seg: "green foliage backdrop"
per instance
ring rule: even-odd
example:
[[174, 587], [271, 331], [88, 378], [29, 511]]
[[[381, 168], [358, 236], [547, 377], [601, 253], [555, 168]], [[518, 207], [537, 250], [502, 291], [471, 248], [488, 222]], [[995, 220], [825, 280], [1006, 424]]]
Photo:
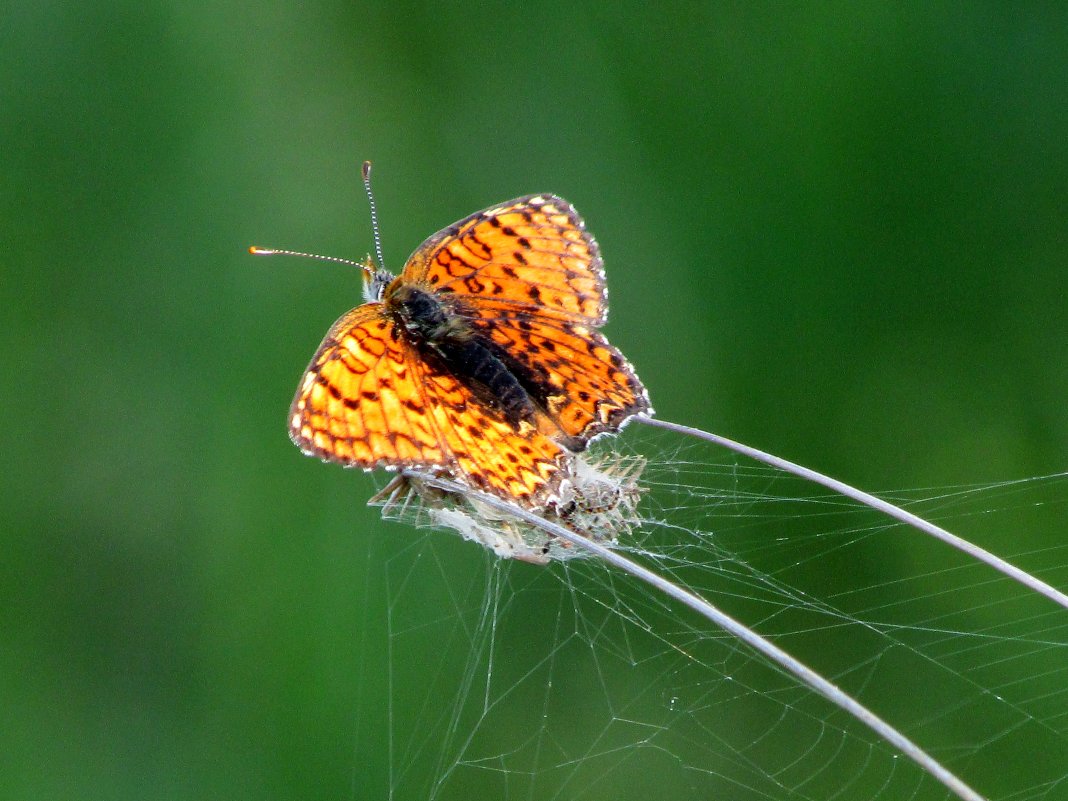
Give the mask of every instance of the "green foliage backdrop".
[[[328, 325], [361, 297], [356, 272], [312, 262], [248, 257], [251, 243], [360, 258], [372, 245], [357, 163], [372, 158], [387, 262], [394, 270], [425, 236], [473, 210], [527, 192], [554, 191], [575, 203], [604, 249], [612, 296], [610, 335], [638, 367], [660, 416], [716, 430], [871, 488], [917, 487], [1040, 475], [1068, 468], [1068, 236], [1068, 14], [1059, 4], [648, 4], [220, 3], [16, 3], [0, 23], [0, 228], [3, 305], [1, 396], [8, 415], [0, 506], [0, 797], [64, 799], [385, 797], [383, 625], [387, 589], [382, 568], [415, 534], [380, 522], [363, 505], [372, 481], [301, 457], [285, 437], [285, 414], [299, 374]], [[1066, 512], [1054, 503], [1039, 525], [987, 527], [967, 520], [961, 530], [1033, 570], [1048, 566], [1026, 557], [1064, 540]], [[443, 566], [466, 578], [487, 569], [474, 547], [449, 538], [438, 549]]]

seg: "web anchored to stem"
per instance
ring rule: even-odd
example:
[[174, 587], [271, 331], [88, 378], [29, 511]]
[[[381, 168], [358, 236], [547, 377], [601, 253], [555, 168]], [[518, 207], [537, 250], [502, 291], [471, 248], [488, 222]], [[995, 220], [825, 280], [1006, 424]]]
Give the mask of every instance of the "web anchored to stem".
[[[551, 542], [558, 542], [575, 551], [587, 552], [695, 611], [865, 725], [962, 799], [979, 799], [983, 797], [901, 731], [796, 658], [667, 575], [656, 572], [625, 555], [609, 541], [599, 541], [582, 533], [590, 526], [574, 526], [571, 520], [535, 513], [442, 477], [407, 471], [405, 480], [420, 482], [420, 498], [426, 502], [429, 488], [435, 488], [441, 498], [463, 498], [468, 512], [455, 517], [437, 518], [436, 525], [454, 528], [505, 556], [523, 556], [507, 549], [500, 539], [490, 541], [485, 535], [471, 536], [468, 531], [474, 523], [497, 530], [517, 525], [520, 532], [540, 531]], [[933, 535], [996, 568], [1043, 595], [1060, 603], [1064, 597], [1059, 591], [906, 510], [807, 469], [724, 438], [694, 429], [656, 421], [645, 421], [658, 428], [695, 437], [724, 446], [834, 490]], [[621, 519], [630, 520], [634, 509], [625, 506]], [[568, 555], [568, 551], [555, 551], [552, 555]]]

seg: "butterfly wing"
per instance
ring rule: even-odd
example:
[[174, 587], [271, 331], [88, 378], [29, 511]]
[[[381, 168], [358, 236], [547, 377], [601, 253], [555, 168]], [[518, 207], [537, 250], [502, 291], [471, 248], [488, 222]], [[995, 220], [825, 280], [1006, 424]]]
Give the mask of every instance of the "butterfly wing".
[[318, 349], [302, 379], [290, 413], [290, 437], [307, 454], [343, 464], [368, 468], [381, 465], [421, 467], [446, 463], [448, 456], [426, 411], [426, 400], [413, 372], [409, 350], [379, 303], [369, 303], [350, 311], [333, 325]]
[[591, 326], [557, 317], [518, 311], [511, 305], [486, 301], [478, 303], [477, 314], [469, 320], [484, 338], [498, 346], [533, 385], [542, 387], [547, 413], [561, 431], [569, 438], [568, 446], [579, 451], [589, 439], [603, 433], [617, 431], [632, 415], [652, 413], [647, 393], [631, 366], [622, 355], [601, 333]]
[[597, 328], [605, 323], [607, 310], [605, 280], [599, 248], [575, 210], [563, 199], [549, 195], [531, 195], [480, 211], [442, 230], [423, 243], [410, 258], [404, 270], [405, 278], [414, 282], [424, 282], [440, 292], [459, 293], [467, 299], [485, 298], [509, 304], [519, 311], [579, 321]]
[[470, 485], [521, 502], [545, 502], [557, 488], [562, 451], [558, 445], [526, 423], [519, 431], [496, 410], [480, 403], [463, 384], [446, 371], [420, 359], [389, 316], [385, 314], [381, 303], [370, 303], [348, 312], [329, 330], [302, 379], [290, 413], [290, 437], [307, 454], [349, 466], [398, 468], [441, 469]]
[[425, 362], [418, 362], [416, 368], [421, 374], [429, 414], [451, 461], [450, 471], [471, 486], [528, 506], [544, 506], [556, 497], [562, 475], [561, 469], [565, 455], [560, 446], [530, 423], [521, 421], [517, 426], [505, 419], [502, 411], [477, 399], [466, 385], [449, 373], [435, 369]]
[[651, 412], [646, 390], [625, 358], [596, 330], [607, 320], [607, 294], [600, 250], [574, 208], [565, 200], [548, 194], [523, 197], [476, 213], [432, 236], [411, 256], [404, 272], [405, 279], [425, 283], [439, 292], [457, 294], [456, 312], [465, 318], [533, 385], [539, 386], [546, 401], [545, 411], [563, 436], [558, 438], [571, 449], [580, 450], [591, 437], [618, 429], [632, 415]]

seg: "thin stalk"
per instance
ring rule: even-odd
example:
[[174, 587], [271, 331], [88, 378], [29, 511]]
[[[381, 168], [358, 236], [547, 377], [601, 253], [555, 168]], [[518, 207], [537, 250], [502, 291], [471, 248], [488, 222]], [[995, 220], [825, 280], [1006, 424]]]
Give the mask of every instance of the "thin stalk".
[[1035, 592], [1043, 595], [1068, 610], [1068, 596], [1040, 579], [982, 548], [922, 518], [880, 498], [811, 469], [725, 437], [691, 427], [652, 418], [636, 418], [642, 423], [676, 433], [695, 437], [723, 447], [825, 487], [868, 506], [940, 540], [1009, 577]]
[[913, 761], [958, 797], [966, 801], [985, 801], [981, 796], [905, 735], [832, 683], [783, 650], [702, 598], [606, 546], [580, 535], [513, 504], [452, 481], [413, 471], [404, 471], [446, 491], [467, 495], [589, 552], [609, 564], [631, 575], [695, 611], [777, 665], [835, 705], [847, 712]]

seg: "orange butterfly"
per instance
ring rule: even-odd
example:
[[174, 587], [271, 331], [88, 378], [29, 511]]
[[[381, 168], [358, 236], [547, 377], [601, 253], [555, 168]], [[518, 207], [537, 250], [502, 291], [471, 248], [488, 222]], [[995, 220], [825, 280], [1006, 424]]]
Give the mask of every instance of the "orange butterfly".
[[367, 303], [343, 315], [328, 332], [306, 371], [290, 411], [289, 434], [304, 453], [349, 466], [421, 469], [440, 472], [468, 485], [527, 506], [545, 506], [556, 501], [565, 460], [599, 434], [618, 430], [632, 415], [652, 413], [645, 389], [623, 356], [596, 330], [606, 322], [606, 287], [599, 247], [568, 202], [550, 195], [531, 195], [480, 211], [433, 235], [413, 253], [399, 277], [365, 263]]

